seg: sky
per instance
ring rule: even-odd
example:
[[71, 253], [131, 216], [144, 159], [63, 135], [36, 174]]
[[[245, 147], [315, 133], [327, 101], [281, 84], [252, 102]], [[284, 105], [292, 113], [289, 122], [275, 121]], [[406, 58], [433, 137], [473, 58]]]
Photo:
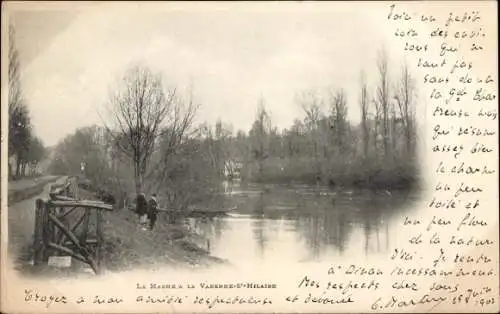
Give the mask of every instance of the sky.
[[35, 131], [47, 146], [53, 145], [79, 127], [101, 123], [106, 117], [103, 107], [107, 102], [110, 89], [132, 64], [143, 64], [163, 74], [165, 85], [183, 91], [192, 86], [196, 102], [201, 104], [196, 121], [214, 123], [218, 118], [233, 125], [234, 130], [249, 130], [255, 117], [258, 100], [262, 96], [275, 124], [280, 129], [290, 126], [295, 118], [303, 118], [303, 111], [294, 100], [298, 93], [313, 89], [321, 92], [329, 89], [344, 88], [348, 96], [349, 116], [354, 121], [359, 118], [358, 96], [360, 71], [364, 70], [369, 81], [376, 79], [375, 66], [377, 51], [383, 47], [388, 48], [387, 38], [390, 34], [384, 23], [389, 4], [380, 3], [362, 3], [357, 5], [338, 3], [290, 3], [283, 5], [268, 3], [204, 3], [161, 4], [145, 3], [83, 4], [67, 6], [46, 6], [42, 9], [17, 10], [11, 15], [16, 31], [16, 42], [20, 55], [22, 88], [30, 110]]

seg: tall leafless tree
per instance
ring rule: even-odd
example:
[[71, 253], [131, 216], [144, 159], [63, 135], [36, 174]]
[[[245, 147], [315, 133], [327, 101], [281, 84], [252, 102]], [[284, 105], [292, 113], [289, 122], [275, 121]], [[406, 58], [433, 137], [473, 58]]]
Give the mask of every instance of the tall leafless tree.
[[390, 134], [390, 94], [389, 85], [390, 87], [388, 68], [388, 58], [385, 50], [381, 50], [378, 57], [377, 64], [378, 71], [379, 77], [379, 82], [377, 88], [377, 97], [376, 101], [381, 113], [381, 122], [383, 145], [384, 151], [384, 155], [386, 159], [390, 157], [389, 146]]
[[416, 88], [414, 79], [411, 75], [409, 71], [408, 66], [405, 64], [402, 68], [401, 77], [396, 92], [395, 99], [399, 109], [400, 118], [403, 128], [405, 139], [405, 143], [406, 153], [408, 157], [412, 152], [414, 140], [413, 137], [413, 129], [414, 125], [413, 121], [414, 117], [414, 108], [415, 88]]
[[8, 84], [9, 88], [8, 98], [9, 110], [9, 115], [21, 103], [22, 99], [20, 81], [20, 75], [19, 71], [20, 66], [19, 61], [19, 54], [16, 46], [15, 39], [15, 30], [13, 25], [9, 23], [9, 61], [8, 76], [9, 80]]
[[310, 136], [310, 141], [313, 145], [312, 149], [313, 157], [315, 161], [316, 170], [319, 174], [321, 170], [320, 167], [319, 155], [320, 137], [320, 122], [324, 117], [323, 110], [322, 112], [323, 102], [322, 100], [315, 91], [309, 91], [307, 92], [303, 92], [298, 96], [296, 97], [296, 101], [305, 113], [304, 124]]
[[369, 142], [369, 135], [368, 116], [369, 112], [368, 103], [368, 93], [366, 79], [365, 74], [363, 71], [360, 78], [361, 84], [360, 102], [361, 118], [361, 126], [363, 134], [363, 155], [365, 158], [368, 156]]
[[[8, 153], [9, 157], [16, 156], [16, 177], [19, 177], [23, 171], [21, 171], [27, 161], [26, 159], [32, 137], [31, 122], [28, 108], [23, 97], [20, 80], [20, 69], [19, 54], [16, 46], [15, 37], [15, 30], [13, 25], [9, 23], [9, 39], [8, 90], [8, 108], [9, 120]], [[9, 175], [12, 175], [11, 165], [9, 162]]]
[[336, 147], [336, 153], [338, 157], [342, 160], [346, 155], [346, 142], [348, 129], [348, 125], [347, 116], [348, 110], [345, 93], [343, 89], [339, 89], [331, 93], [330, 100], [330, 116], [333, 135], [334, 146]]
[[258, 107], [255, 120], [250, 131], [250, 136], [252, 140], [252, 153], [257, 162], [258, 166], [258, 170], [259, 178], [262, 179], [263, 171], [263, 166], [264, 161], [269, 155], [269, 149], [270, 135], [272, 127], [271, 117], [265, 106], [264, 99], [261, 97], [258, 102]]
[[138, 194], [143, 190], [143, 185], [150, 159], [155, 149], [156, 141], [162, 130], [162, 124], [169, 116], [175, 120], [177, 111], [175, 105], [175, 90], [165, 91], [160, 74], [153, 73], [149, 68], [137, 66], [128, 70], [124, 75], [122, 83], [112, 94], [107, 108], [110, 123], [105, 126], [112, 136], [123, 135], [116, 143], [123, 153], [133, 160], [135, 188]]
[[151, 167], [152, 171], [147, 174], [146, 179], [152, 179], [152, 188], [159, 189], [165, 182], [165, 180], [172, 168], [171, 157], [176, 154], [186, 140], [200, 130], [192, 129], [195, 116], [200, 105], [195, 104], [192, 86], [189, 89], [187, 101], [181, 95], [176, 95], [172, 98], [171, 105], [171, 109], [164, 122], [159, 135], [159, 147], [155, 164]]

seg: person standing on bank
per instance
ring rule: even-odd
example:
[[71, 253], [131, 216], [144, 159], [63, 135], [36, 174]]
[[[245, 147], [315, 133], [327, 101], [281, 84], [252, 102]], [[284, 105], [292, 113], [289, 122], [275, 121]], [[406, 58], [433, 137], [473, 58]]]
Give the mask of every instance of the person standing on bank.
[[139, 225], [143, 227], [143, 229], [147, 221], [148, 207], [148, 203], [146, 197], [144, 193], [139, 193], [136, 200], [136, 213], [138, 214], [139, 218]]
[[159, 211], [158, 204], [157, 196], [156, 194], [152, 194], [152, 196], [150, 200], [149, 201], [149, 206], [148, 215], [150, 226], [150, 230], [153, 230], [155, 223], [157, 219], [158, 211]]

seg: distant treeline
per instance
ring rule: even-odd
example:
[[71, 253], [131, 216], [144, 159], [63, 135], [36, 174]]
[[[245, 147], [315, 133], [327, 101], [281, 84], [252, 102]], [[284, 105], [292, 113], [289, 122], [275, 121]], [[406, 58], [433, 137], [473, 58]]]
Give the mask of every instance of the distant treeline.
[[[80, 175], [88, 179], [94, 190], [113, 194], [120, 203], [141, 191], [148, 193], [156, 192], [171, 206], [183, 207], [212, 198], [220, 192], [223, 180], [237, 176], [246, 181], [269, 183], [290, 183], [297, 182], [329, 185], [333, 187], [356, 187], [372, 189], [409, 189], [418, 182], [418, 171], [415, 157], [416, 147], [415, 115], [416, 101], [416, 85], [406, 66], [402, 66], [399, 76], [389, 76], [387, 57], [381, 52], [378, 61], [377, 86], [368, 87], [364, 75], [360, 76], [359, 103], [348, 103], [344, 88], [332, 88], [325, 95], [310, 91], [297, 93], [296, 106], [303, 108], [303, 118], [294, 120], [290, 127], [279, 130], [273, 124], [263, 98], [258, 101], [255, 121], [249, 131], [233, 131], [233, 126], [220, 120], [214, 125], [193, 123], [199, 105], [195, 105], [191, 94], [186, 98], [179, 96], [176, 90], [164, 91], [161, 76], [144, 67], [135, 67], [126, 72], [122, 84], [108, 103], [109, 114], [108, 125], [81, 128], [61, 141], [52, 152], [50, 169], [53, 174]], [[362, 120], [354, 125], [348, 118], [348, 110], [358, 110]]]
[[19, 54], [15, 42], [15, 30], [13, 25], [9, 24], [9, 49], [8, 53], [9, 57], [8, 72], [8, 125], [9, 129], [8, 134], [8, 179], [19, 179], [28, 176], [37, 176], [41, 173], [38, 167], [40, 162], [45, 156], [45, 149], [43, 143], [36, 135], [33, 129], [27, 102], [23, 94], [20, 78], [20, 67]]
[[[297, 95], [296, 102], [303, 109], [304, 115], [302, 119], [296, 119], [289, 128], [279, 130], [273, 126], [271, 117], [265, 107], [264, 100], [260, 100], [256, 118], [251, 129], [248, 133], [240, 131], [234, 136], [217, 136], [227, 158], [237, 161], [242, 164], [241, 174], [242, 180], [279, 183], [299, 182], [315, 184], [327, 184], [333, 187], [352, 186], [374, 189], [407, 189], [418, 183], [418, 171], [416, 159], [416, 132], [415, 127], [416, 89], [415, 82], [406, 66], [402, 66], [400, 75], [394, 78], [389, 75], [387, 57], [381, 52], [378, 61], [378, 84], [371, 90], [367, 85], [363, 73], [360, 78], [359, 103], [347, 103], [347, 98], [343, 88], [332, 89], [324, 95], [314, 92], [304, 92]], [[359, 110], [361, 122], [354, 125], [347, 117], [348, 110]], [[218, 131], [222, 134], [230, 134], [231, 132]]]

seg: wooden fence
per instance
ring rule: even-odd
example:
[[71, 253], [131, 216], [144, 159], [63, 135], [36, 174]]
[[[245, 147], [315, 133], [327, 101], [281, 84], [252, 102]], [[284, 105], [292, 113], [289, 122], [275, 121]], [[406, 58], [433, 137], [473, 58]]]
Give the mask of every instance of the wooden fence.
[[85, 200], [79, 200], [78, 195], [78, 189], [76, 178], [69, 178], [64, 184], [51, 186], [48, 200], [37, 199], [34, 238], [34, 265], [47, 264], [50, 256], [69, 256], [87, 264], [98, 274], [101, 268], [101, 251], [104, 237], [103, 232], [103, 211], [111, 211], [113, 207], [102, 202]]

